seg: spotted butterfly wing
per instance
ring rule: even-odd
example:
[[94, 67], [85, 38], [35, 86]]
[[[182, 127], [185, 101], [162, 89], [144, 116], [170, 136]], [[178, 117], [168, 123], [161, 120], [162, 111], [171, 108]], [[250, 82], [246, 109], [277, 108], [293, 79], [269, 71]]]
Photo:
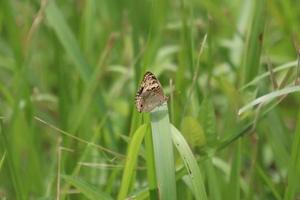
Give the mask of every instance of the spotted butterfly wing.
[[155, 107], [159, 106], [167, 100], [167, 97], [165, 96], [160, 83], [153, 73], [149, 72], [146, 72], [143, 79], [139, 89], [136, 95], [135, 100], [136, 105], [138, 112], [148, 112], [152, 111]]

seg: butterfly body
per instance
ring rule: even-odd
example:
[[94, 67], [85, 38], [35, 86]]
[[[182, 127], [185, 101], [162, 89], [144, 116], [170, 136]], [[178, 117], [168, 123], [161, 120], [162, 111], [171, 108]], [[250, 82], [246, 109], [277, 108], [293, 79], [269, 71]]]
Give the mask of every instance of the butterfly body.
[[136, 94], [135, 101], [138, 112], [149, 112], [153, 110], [156, 107], [167, 101], [168, 98], [165, 96], [160, 83], [153, 73], [149, 72], [146, 72], [145, 74], [142, 82], [139, 89]]

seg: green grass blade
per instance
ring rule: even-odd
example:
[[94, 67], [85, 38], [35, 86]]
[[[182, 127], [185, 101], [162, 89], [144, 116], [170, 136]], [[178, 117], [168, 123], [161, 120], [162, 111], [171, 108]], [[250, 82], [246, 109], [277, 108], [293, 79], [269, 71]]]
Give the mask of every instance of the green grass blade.
[[300, 167], [300, 111], [299, 109], [298, 114], [297, 125], [294, 137], [292, 146], [292, 150], [289, 161], [288, 176], [288, 181], [287, 186], [285, 192], [284, 200], [291, 200], [296, 199], [296, 196], [295, 195], [297, 190], [297, 186], [299, 188]]
[[244, 106], [240, 109], [239, 108], [238, 114], [240, 115], [254, 106], [258, 105], [259, 104], [268, 102], [272, 100], [277, 97], [279, 97], [283, 95], [285, 95], [299, 91], [300, 91], [300, 86], [291, 86], [283, 89], [272, 92], [268, 94], [262, 96], [256, 99]]
[[164, 104], [154, 109], [151, 113], [151, 124], [153, 141], [155, 160], [156, 174], [157, 178], [157, 182], [159, 193], [160, 199], [167, 200], [176, 200], [176, 188], [175, 169], [172, 140], [170, 129], [169, 119], [167, 103]]
[[0, 161], [0, 172], [1, 170], [5, 160], [6, 155], [6, 151], [5, 151]]
[[240, 177], [241, 159], [241, 139], [240, 139], [237, 141], [235, 158], [234, 159], [231, 167], [230, 178], [227, 191], [227, 199], [238, 200], [240, 199]]
[[96, 12], [97, 12], [96, 0], [87, 0], [86, 2], [85, 0], [85, 5], [82, 19], [81, 30], [81, 43], [83, 47], [84, 51], [84, 52], [87, 56], [89, 52], [90, 53], [92, 54], [93, 48], [91, 48], [93, 43], [92, 42], [95, 33], [93, 28], [95, 27]]
[[10, 44], [14, 54], [14, 58], [16, 62], [16, 66], [20, 68], [21, 67], [22, 67], [23, 58], [21, 34], [16, 19], [16, 15], [15, 10], [13, 7], [13, 2], [8, 0], [4, 0], [0, 2], [0, 5], [2, 8], [3, 15], [5, 19], [6, 24], [6, 28], [8, 32], [9, 37], [8, 38]]
[[267, 115], [266, 116], [265, 120], [260, 121], [262, 126], [260, 130], [264, 130], [269, 134], [265, 134], [266, 140], [270, 141], [270, 146], [274, 155], [274, 160], [275, 164], [284, 168], [288, 168], [289, 152], [288, 147], [290, 144], [290, 138], [286, 137], [287, 131], [279, 113], [275, 111], [279, 109], [274, 109]]
[[62, 175], [61, 177], [71, 185], [72, 185], [79, 190], [82, 194], [89, 199], [94, 200], [111, 200], [114, 199], [107, 194], [99, 190], [99, 188], [97, 188], [94, 186], [88, 183], [82, 179], [78, 177], [74, 177], [66, 175]]
[[62, 13], [55, 3], [55, 1], [49, 1], [49, 2], [46, 9], [46, 17], [49, 23], [49, 24], [54, 30], [57, 36], [65, 49], [65, 50], [70, 57], [74, 63], [81, 77], [84, 81], [88, 81], [91, 74], [91, 69], [90, 67], [83, 56], [75, 37], [68, 25]]
[[256, 170], [258, 174], [263, 180], [270, 189], [273, 194], [274, 198], [277, 200], [282, 200], [282, 199], [279, 193], [276, 189], [270, 177], [262, 170], [260, 166], [256, 164], [255, 167]]
[[0, 146], [2, 149], [2, 150], [7, 152], [7, 158], [6, 160], [8, 167], [10, 178], [9, 182], [10, 181], [13, 187], [14, 195], [15, 198], [21, 200], [25, 199], [26, 196], [24, 187], [22, 184], [21, 178], [14, 162], [13, 155], [10, 144], [9, 144], [7, 136], [7, 132], [5, 132], [3, 128], [3, 123], [1, 119], [0, 124]]
[[[104, 125], [107, 120], [107, 116], [104, 116], [102, 120], [94, 133], [93, 137], [89, 140], [89, 143], [92, 144], [96, 144], [99, 139], [100, 135], [102, 131], [101, 131]], [[92, 150], [92, 146], [91, 145], [87, 145], [83, 151], [83, 152], [78, 160], [78, 162], [83, 162]], [[79, 173], [81, 165], [77, 165], [76, 166], [71, 174], [71, 176], [75, 176]]]
[[157, 200], [158, 198], [157, 182], [156, 177], [155, 168], [154, 153], [152, 136], [150, 131], [146, 133], [145, 138], [146, 159], [147, 171], [148, 184], [149, 188], [149, 192], [150, 200]]
[[[103, 70], [102, 66], [112, 49], [114, 42], [114, 36], [110, 35], [112, 36], [107, 40], [106, 46], [102, 53], [101, 54], [101, 58], [99, 63], [95, 68], [93, 72], [93, 75], [91, 75], [90, 80], [87, 82], [86, 87], [84, 93], [83, 93], [78, 106], [74, 109], [69, 121], [69, 124], [71, 132], [76, 132], [79, 127], [82, 120], [85, 116], [92, 101], [94, 96], [93, 97], [94, 93], [97, 99], [97, 100], [101, 101], [102, 104], [105, 104], [102, 94], [95, 94], [96, 89], [99, 84], [99, 81], [103, 72]], [[106, 107], [100, 110], [102, 111], [106, 111]]]
[[194, 194], [196, 199], [199, 200], [203, 200], [207, 199], [207, 197], [200, 169], [197, 163], [197, 161], [192, 152], [192, 151], [182, 135], [171, 123], [171, 130], [173, 142], [175, 145], [185, 165], [190, 179], [192, 184], [192, 191]]
[[266, 0], [256, 0], [254, 4], [254, 7], [252, 15], [252, 23], [250, 28], [248, 31], [248, 36], [247, 40], [246, 51], [244, 54], [244, 66], [243, 64], [244, 70], [244, 82], [248, 82], [258, 75], [260, 63], [260, 58], [263, 40], [264, 31], [266, 15], [265, 11], [266, 5]]
[[[270, 76], [270, 71], [266, 72], [258, 76], [257, 76], [251, 81], [246, 84], [242, 87], [241, 86], [240, 90], [243, 90], [247, 88], [252, 85], [256, 84], [257, 83], [261, 80], [265, 78]], [[293, 61], [286, 63], [275, 68], [273, 70], [274, 73], [289, 69], [293, 67], [297, 67], [297, 65], [298, 61]]]
[[208, 189], [208, 191], [210, 199], [218, 200], [222, 200], [222, 195], [221, 190], [223, 188], [219, 186], [221, 186], [220, 177], [218, 177], [216, 172], [217, 172], [216, 168], [214, 166], [211, 158], [210, 158], [205, 161], [205, 171], [207, 179]]
[[132, 178], [136, 168], [136, 166], [139, 150], [142, 143], [142, 141], [147, 130], [147, 124], [143, 124], [145, 125], [140, 126], [134, 133], [128, 147], [125, 166], [123, 173], [121, 185], [118, 195], [118, 200], [122, 200], [125, 199], [129, 191], [132, 182]]

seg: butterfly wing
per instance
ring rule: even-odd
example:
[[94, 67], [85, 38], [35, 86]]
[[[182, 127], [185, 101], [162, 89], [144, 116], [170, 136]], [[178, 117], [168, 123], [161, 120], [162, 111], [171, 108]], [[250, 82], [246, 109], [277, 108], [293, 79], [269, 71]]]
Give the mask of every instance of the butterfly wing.
[[149, 112], [153, 110], [156, 107], [162, 104], [166, 99], [161, 88], [157, 88], [153, 90], [146, 93], [145, 96], [144, 98], [143, 96], [144, 102], [144, 103], [143, 107], [142, 112]]
[[149, 112], [167, 100], [167, 99], [164, 94], [160, 83], [156, 77], [155, 76], [155, 75], [150, 72], [146, 72], [140, 87], [136, 95], [136, 106], [138, 111], [141, 112]]

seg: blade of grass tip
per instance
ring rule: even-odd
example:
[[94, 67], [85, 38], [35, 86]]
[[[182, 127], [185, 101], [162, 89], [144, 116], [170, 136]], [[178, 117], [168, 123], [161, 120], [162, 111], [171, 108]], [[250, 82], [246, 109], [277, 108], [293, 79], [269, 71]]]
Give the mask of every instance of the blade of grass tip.
[[[266, 72], [258, 76], [251, 81], [249, 82], [239, 89], [240, 91], [245, 89], [252, 85], [256, 84], [256, 83], [265, 78], [270, 76], [270, 71]], [[297, 61], [292, 61], [287, 63], [286, 63], [275, 68], [273, 70], [274, 73], [278, 72], [298, 66], [297, 65]]]
[[[239, 131], [229, 136], [221, 142], [219, 144], [216, 148], [215, 151], [210, 152], [210, 154], [212, 154], [223, 149], [230, 144], [236, 140], [240, 137], [241, 137], [246, 134], [252, 131], [255, 126], [256, 122], [261, 119], [263, 118], [279, 104], [283, 99], [284, 98], [281, 98], [269, 106], [266, 110], [255, 119], [251, 122], [246, 125]], [[208, 151], [207, 153], [209, 153]]]
[[93, 185], [88, 183], [82, 179], [78, 177], [74, 177], [66, 175], [62, 175], [61, 177], [70, 184], [74, 186], [76, 188], [87, 198], [93, 200], [112, 200], [113, 198], [106, 193], [102, 191], [101, 191]]
[[170, 130], [169, 117], [167, 103], [165, 103], [160, 106], [156, 107], [151, 113], [151, 125], [153, 142], [155, 163], [156, 172], [158, 189], [159, 193], [159, 199], [168, 200], [176, 200], [176, 189], [175, 168], [174, 157], [173, 153], [172, 138]]
[[258, 105], [259, 104], [268, 102], [272, 100], [277, 97], [279, 97], [283, 95], [285, 95], [299, 91], [300, 91], [300, 86], [292, 86], [279, 90], [275, 91], [260, 97], [256, 99], [244, 106], [238, 111], [238, 115], [240, 115], [254, 106]]
[[139, 150], [146, 131], [147, 131], [148, 126], [149, 125], [145, 124], [141, 126], [134, 132], [134, 133], [128, 147], [125, 166], [123, 173], [120, 189], [119, 188], [118, 200], [122, 200], [126, 198], [128, 194], [132, 182], [132, 178], [136, 168], [136, 166]]
[[183, 160], [188, 173], [188, 177], [190, 178], [192, 185], [192, 192], [194, 193], [195, 199], [200, 200], [206, 200], [207, 198], [204, 183], [199, 166], [198, 167], [197, 161], [192, 152], [188, 144], [180, 132], [171, 124], [170, 123], [173, 142], [175, 145], [180, 154], [180, 155]]
[[292, 146], [292, 150], [291, 155], [289, 161], [288, 177], [288, 181], [287, 186], [285, 190], [284, 200], [291, 200], [296, 198], [295, 194], [296, 194], [297, 187], [299, 186], [300, 166], [300, 110], [298, 110], [298, 114], [297, 125], [294, 137]]
[[47, 5], [47, 8], [45, 9], [46, 17], [50, 26], [54, 29], [55, 33], [59, 40], [61, 42], [67, 53], [74, 62], [77, 69], [82, 79], [86, 82], [89, 80], [91, 73], [91, 68], [86, 61], [80, 49], [75, 37], [73, 33], [69, 27], [62, 13], [55, 3], [55, 1], [49, 1]]

